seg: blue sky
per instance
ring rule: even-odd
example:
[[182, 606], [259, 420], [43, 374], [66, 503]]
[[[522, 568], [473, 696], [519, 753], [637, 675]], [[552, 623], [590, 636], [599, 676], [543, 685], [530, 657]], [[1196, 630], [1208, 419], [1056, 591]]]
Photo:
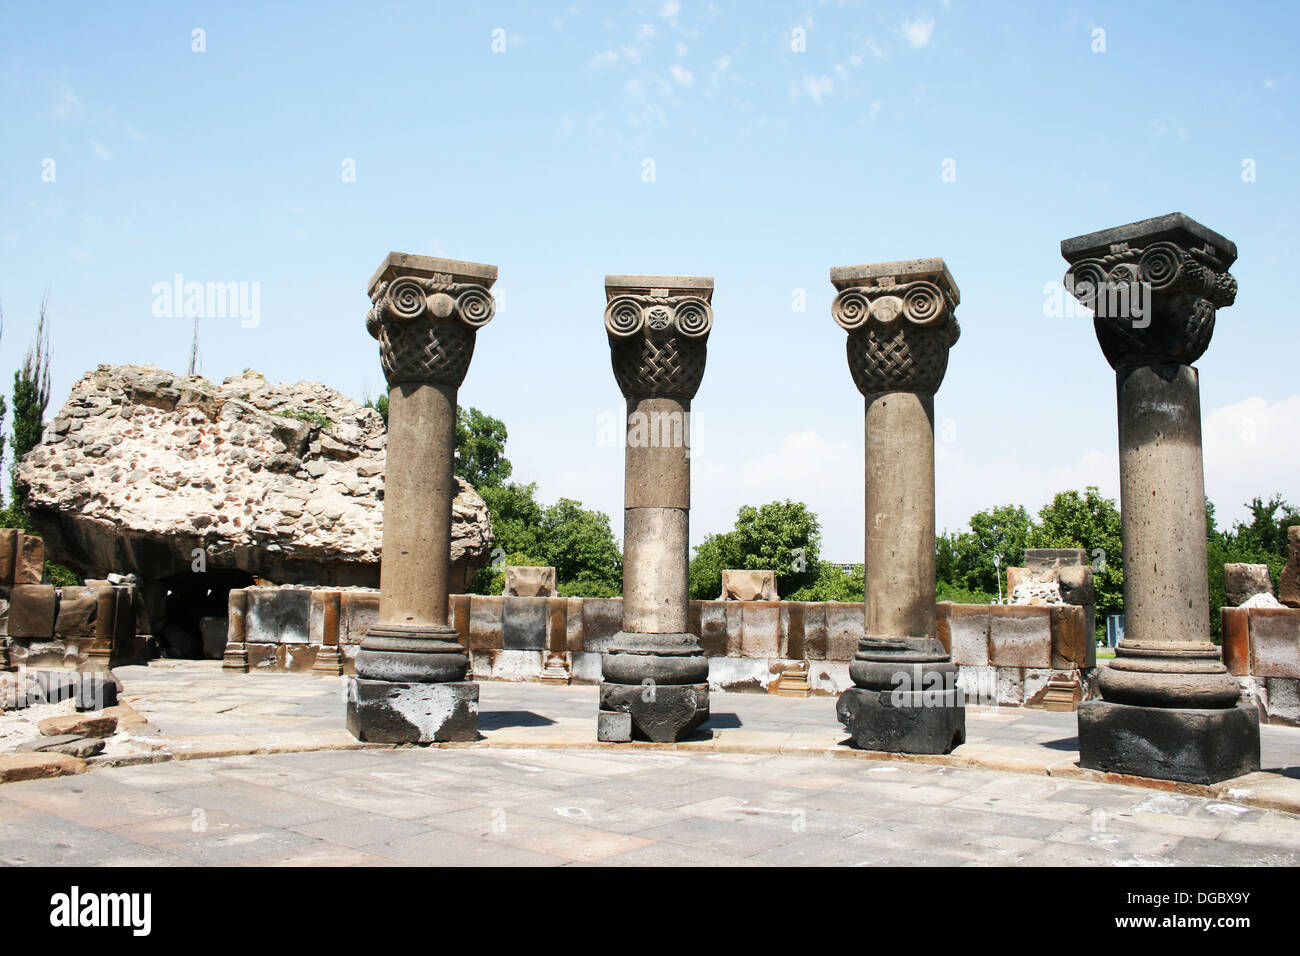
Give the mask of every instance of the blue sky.
[[318, 379], [359, 399], [382, 388], [376, 345], [364, 331], [366, 280], [390, 249], [497, 264], [505, 304], [483, 332], [461, 399], [506, 421], [517, 479], [537, 481], [544, 501], [567, 495], [610, 513], [621, 535], [622, 451], [599, 442], [601, 415], [621, 411], [601, 319], [605, 273], [714, 275], [716, 284], [709, 364], [695, 407], [693, 542], [730, 526], [739, 505], [789, 497], [804, 500], [822, 516], [827, 558], [862, 559], [862, 403], [845, 366], [843, 333], [830, 318], [830, 266], [941, 255], [961, 288], [961, 335], [938, 398], [937, 522], [955, 530], [977, 509], [1010, 502], [1037, 508], [1055, 491], [1091, 483], [1118, 494], [1113, 378], [1086, 319], [1045, 315], [1045, 286], [1061, 279], [1060, 239], [1178, 209], [1237, 242], [1240, 292], [1201, 363], [1208, 491], [1225, 519], [1240, 516], [1247, 497], [1278, 492], [1300, 501], [1300, 400], [1293, 286], [1300, 225], [1297, 4], [952, 3], [655, 3], [294, 4], [4, 4], [0, 10], [0, 297], [5, 313], [0, 372], [6, 382], [30, 340], [41, 295], [49, 290], [56, 408], [78, 376], [98, 363], [149, 363], [184, 371], [191, 321], [153, 315], [153, 286], [180, 273], [189, 281], [259, 283], [260, 322], [210, 318], [202, 327], [201, 371], [217, 380], [251, 366], [274, 380]]

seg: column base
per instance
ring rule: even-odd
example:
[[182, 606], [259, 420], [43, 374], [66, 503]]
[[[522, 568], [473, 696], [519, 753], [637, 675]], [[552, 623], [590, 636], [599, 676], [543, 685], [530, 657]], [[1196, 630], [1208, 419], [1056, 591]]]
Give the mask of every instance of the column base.
[[1250, 704], [1218, 709], [1147, 707], [1096, 700], [1082, 703], [1077, 711], [1081, 767], [1099, 771], [1201, 784], [1215, 783], [1260, 770], [1260, 735], [1258, 710]]
[[223, 658], [222, 671], [244, 673], [248, 671], [248, 661], [246, 645], [242, 643], [228, 643]]
[[598, 740], [608, 742], [628, 742], [634, 739], [663, 743], [675, 742], [701, 726], [709, 718], [709, 688], [707, 683], [687, 684], [625, 684], [602, 682], [599, 687], [600, 703], [597, 732]]
[[850, 734], [852, 745], [858, 749], [897, 753], [922, 754], [946, 754], [965, 742], [964, 693], [960, 690], [906, 691], [869, 689], [856, 686], [843, 692], [837, 702], [837, 717]]
[[380, 681], [353, 677], [347, 681], [347, 726], [350, 733], [360, 741], [380, 743], [472, 742], [478, 739], [478, 711], [479, 685], [471, 682], [413, 683]]

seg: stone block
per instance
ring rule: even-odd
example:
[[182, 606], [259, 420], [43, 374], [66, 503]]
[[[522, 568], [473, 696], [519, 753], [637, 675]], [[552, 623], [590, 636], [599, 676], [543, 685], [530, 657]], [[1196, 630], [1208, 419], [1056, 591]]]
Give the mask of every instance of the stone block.
[[471, 682], [456, 682], [429, 684], [399, 683], [352, 678], [347, 681], [347, 728], [359, 740], [378, 743], [472, 742], [478, 739], [478, 714], [479, 686]]
[[499, 596], [488, 596], [472, 595], [470, 599], [469, 646], [472, 650], [500, 649], [503, 645], [504, 623], [504, 598]]
[[1041, 570], [1051, 568], [1058, 568], [1088, 565], [1087, 550], [1070, 548], [1045, 548], [1043, 549], [1027, 549], [1025, 553], [1025, 567], [1031, 571]]
[[743, 612], [740, 604], [733, 602], [723, 602], [726, 630], [726, 656], [733, 657], [743, 657]]
[[287, 672], [296, 673], [307, 673], [313, 670], [322, 645], [303, 643], [287, 643], [279, 645], [277, 655], [280, 666]]
[[1021, 706], [1025, 703], [1024, 669], [1019, 667], [995, 666], [997, 703], [1000, 706]]
[[53, 639], [58, 606], [58, 593], [53, 585], [28, 584], [15, 586], [10, 593], [10, 606], [8, 628], [8, 635], [12, 638], [41, 639]]
[[1296, 726], [1300, 726], [1300, 680], [1281, 678], [1266, 678], [1265, 683], [1265, 709], [1269, 722]]
[[101, 715], [76, 715], [51, 717], [38, 721], [37, 726], [43, 736], [55, 736], [72, 734], [83, 737], [105, 738], [113, 736], [117, 730], [118, 720], [117, 716]]
[[1242, 677], [1251, 675], [1249, 627], [1250, 610], [1234, 607], [1221, 608], [1222, 659], [1229, 672], [1235, 676]]
[[711, 658], [725, 656], [727, 652], [727, 610], [725, 604], [719, 601], [691, 601], [693, 615], [698, 617], [699, 629], [696, 633], [705, 655]]
[[607, 650], [613, 640], [622, 630], [623, 601], [618, 598], [589, 598], [584, 600], [582, 608], [583, 651], [598, 652]]
[[490, 680], [499, 681], [516, 682], [535, 681], [539, 679], [543, 671], [545, 650], [502, 649], [491, 654]]
[[508, 650], [519, 650], [540, 651], [546, 648], [546, 632], [547, 626], [546, 597], [503, 597], [501, 648]]
[[1257, 594], [1265, 594], [1272, 595], [1272, 584], [1267, 564], [1228, 563], [1224, 565], [1224, 585], [1227, 605], [1233, 607], [1239, 606]]
[[309, 601], [307, 643], [315, 645], [337, 645], [339, 641], [341, 610], [341, 593], [337, 590], [329, 588], [315, 588], [310, 591]]
[[79, 674], [74, 686], [74, 707], [78, 712], [91, 711], [100, 711], [118, 704], [118, 681], [110, 675], [90, 674]]
[[26, 534], [20, 531], [17, 536], [13, 577], [14, 585], [38, 585], [42, 582], [44, 573], [44, 558], [45, 550], [43, 541], [40, 537]]
[[245, 648], [247, 659], [247, 669], [249, 673], [261, 673], [272, 672], [283, 669], [283, 658], [279, 651], [280, 645], [264, 643], [245, 643]]
[[456, 630], [458, 642], [467, 649], [471, 648], [470, 637], [471, 595], [450, 595], [449, 600], [449, 623]]
[[708, 680], [711, 689], [733, 693], [766, 693], [772, 683], [779, 678], [779, 674], [773, 674], [768, 660], [737, 657], [716, 657], [709, 660]]
[[966, 706], [976, 706], [993, 707], [998, 705], [998, 668], [988, 665], [963, 665], [959, 666], [957, 685], [963, 693]]
[[804, 658], [811, 660], [827, 660], [829, 642], [824, 603], [806, 603], [804, 607]]
[[561, 653], [567, 651], [567, 612], [568, 598], [550, 597], [545, 599], [546, 625], [545, 645], [548, 651], [555, 653]]
[[503, 596], [525, 598], [554, 597], [558, 596], [556, 569], [552, 567], [506, 566], [504, 574], [504, 585]]
[[0, 754], [0, 784], [84, 773], [88, 767], [84, 760], [66, 754], [54, 753], [26, 753], [22, 754]]
[[360, 645], [369, 628], [378, 621], [379, 609], [379, 592], [375, 590], [345, 590], [340, 592], [340, 617], [339, 634], [340, 644]]
[[1051, 667], [1057, 669], [1080, 669], [1088, 667], [1090, 649], [1095, 653], [1095, 635], [1088, 627], [1087, 609], [1081, 605], [1049, 606], [1050, 650]]
[[1288, 527], [1288, 536], [1289, 558], [1280, 575], [1277, 596], [1280, 603], [1293, 608], [1300, 608], [1300, 524]]
[[566, 620], [567, 650], [572, 654], [583, 652], [585, 643], [583, 617], [583, 609], [584, 599], [580, 597], [566, 598]]
[[597, 717], [597, 740], [601, 742], [630, 742], [632, 738], [632, 721], [630, 712], [608, 711], [600, 710]]
[[70, 652], [73, 659], [71, 663], [75, 665], [75, 647], [70, 650], [64, 641], [52, 638], [40, 639], [30, 639], [10, 637], [9, 653], [11, 666], [32, 668], [49, 667], [68, 667]]
[[1094, 574], [1092, 567], [1086, 564], [1082, 566], [1071, 566], [1059, 568], [1056, 573], [1062, 599], [1068, 604], [1095, 607], [1096, 597]]
[[1255, 608], [1249, 610], [1249, 631], [1251, 650], [1251, 674], [1258, 678], [1300, 678], [1300, 610], [1287, 608]]
[[720, 600], [749, 602], [756, 601], [773, 602], [779, 600], [776, 583], [775, 572], [771, 570], [725, 570], [721, 571], [722, 589]]
[[1050, 609], [1046, 607], [990, 605], [989, 663], [1001, 667], [1050, 667], [1052, 662], [1052, 638]]
[[95, 624], [99, 609], [99, 595], [94, 588], [69, 587], [59, 589], [59, 613], [55, 619], [55, 637], [67, 641], [95, 641]]
[[787, 601], [780, 604], [781, 611], [780, 620], [780, 657], [789, 660], [801, 660], [805, 659], [804, 625], [806, 604], [800, 602]]
[[629, 713], [631, 719], [633, 739], [664, 743], [674, 742], [688, 735], [709, 718], [709, 688], [707, 684], [660, 685], [653, 686], [628, 685], [603, 682], [600, 688], [600, 711]]
[[954, 663], [959, 665], [981, 667], [989, 665], [990, 607], [985, 605], [951, 604], [946, 615], [946, 623], [949, 639], [946, 643]]
[[864, 604], [860, 603], [837, 603], [832, 602], [824, 604], [826, 625], [826, 658], [830, 660], [851, 660], [856, 652], [859, 643], [864, 636], [865, 624]]
[[741, 652], [743, 657], [755, 659], [772, 659], [781, 657], [780, 642], [780, 604], [774, 601], [764, 602], [753, 601], [741, 603], [742, 623]]
[[1260, 770], [1259, 711], [1250, 705], [1217, 710], [1145, 707], [1094, 700], [1081, 703], [1078, 709], [1080, 767], [1099, 771], [1198, 784], [1212, 784]]
[[1021, 671], [1022, 695], [1022, 706], [1041, 706], [1043, 699], [1046, 694], [1053, 675], [1051, 671], [1030, 668], [1026, 668]]
[[13, 528], [0, 528], [0, 587], [12, 587], [14, 583], [14, 576], [18, 530]]
[[965, 741], [964, 707], [957, 690], [937, 691], [928, 697], [922, 692], [880, 691], [854, 687], [842, 693], [837, 702], [837, 718], [846, 728], [856, 749], [913, 754], [947, 754]]
[[257, 588], [247, 588], [248, 604], [245, 621], [246, 641], [250, 643], [298, 643], [305, 644], [309, 642], [308, 630], [311, 590], [304, 588]]

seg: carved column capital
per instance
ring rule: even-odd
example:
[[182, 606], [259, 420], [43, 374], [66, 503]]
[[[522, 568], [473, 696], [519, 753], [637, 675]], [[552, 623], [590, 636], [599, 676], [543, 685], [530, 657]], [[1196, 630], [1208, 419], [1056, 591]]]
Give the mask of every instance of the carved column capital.
[[831, 280], [839, 292], [831, 307], [834, 320], [848, 332], [847, 355], [853, 380], [864, 396], [890, 391], [936, 393], [945, 375], [949, 350], [959, 338], [960, 327], [955, 315], [960, 293], [942, 258], [932, 258], [831, 269]]
[[391, 253], [372, 278], [368, 287], [372, 306], [366, 318], [366, 330], [380, 342], [381, 362], [388, 384], [415, 383], [458, 386], [463, 382], [472, 357], [477, 330], [492, 319], [496, 304], [489, 290], [498, 275], [495, 266], [429, 257]]
[[701, 383], [706, 361], [706, 343], [713, 321], [711, 302], [714, 281], [709, 277], [607, 276], [605, 283], [607, 302], [604, 316], [615, 377], [625, 398], [672, 397], [686, 402], [693, 398]]
[[1064, 280], [1067, 291], [1094, 313], [1094, 328], [1103, 353], [1114, 369], [1167, 364], [1193, 364], [1207, 349], [1213, 333], [1217, 309], [1233, 304], [1237, 287], [1235, 278], [1227, 271], [1237, 256], [1235, 244], [1179, 212], [1061, 241], [1061, 253], [1070, 265]]

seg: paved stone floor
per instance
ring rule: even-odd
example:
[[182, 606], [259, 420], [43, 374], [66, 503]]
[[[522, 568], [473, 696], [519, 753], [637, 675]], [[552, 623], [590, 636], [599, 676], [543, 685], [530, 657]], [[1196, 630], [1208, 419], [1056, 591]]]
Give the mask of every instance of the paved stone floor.
[[[157, 664], [120, 670], [126, 698], [147, 720], [140, 751], [194, 758], [126, 766], [98, 766], [86, 774], [0, 786], [0, 864], [145, 865], [199, 864], [768, 865], [814, 864], [1069, 865], [1300, 864], [1300, 815], [1243, 804], [1236, 791], [1200, 796], [1098, 781], [1066, 772], [1077, 757], [1074, 715], [1020, 709], [972, 710], [968, 717], [970, 765], [939, 765], [846, 755], [831, 698], [790, 699], [763, 695], [716, 694], [712, 719], [697, 741], [671, 749], [630, 749], [594, 744], [595, 687], [482, 683], [480, 725], [487, 747], [365, 749], [343, 731], [342, 680], [302, 675], [227, 675], [214, 663]], [[1267, 727], [1263, 736], [1268, 781], [1300, 786], [1300, 730]], [[302, 753], [247, 753], [270, 742]], [[1022, 760], [1035, 772], [1008, 772]]]
[[231, 757], [104, 769], [74, 777], [11, 784], [0, 789], [0, 864], [93, 865], [465, 864], [502, 865], [614, 864], [775, 865], [1151, 865], [1206, 864], [1295, 865], [1300, 862], [1300, 816], [1124, 786], [973, 769], [778, 754], [512, 749], [318, 752]]

